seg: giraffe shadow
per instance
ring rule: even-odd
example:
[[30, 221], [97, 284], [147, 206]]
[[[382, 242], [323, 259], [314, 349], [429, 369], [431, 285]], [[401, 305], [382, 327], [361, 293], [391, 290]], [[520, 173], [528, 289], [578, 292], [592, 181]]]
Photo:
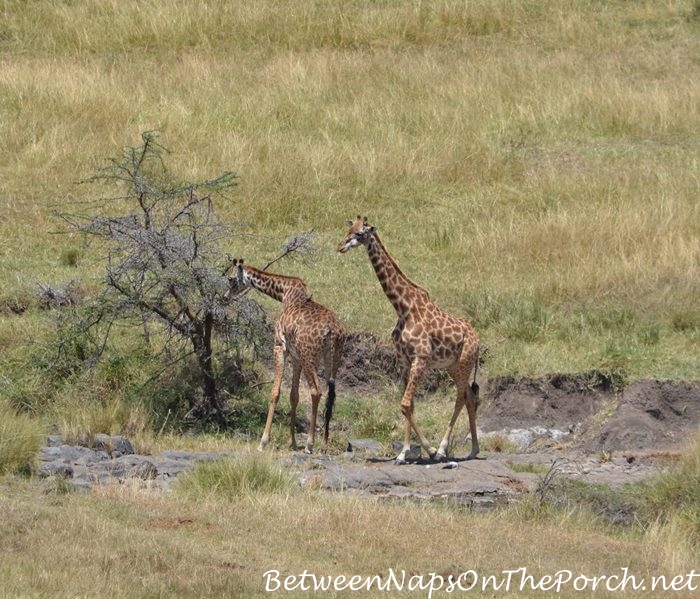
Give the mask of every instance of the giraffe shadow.
[[[474, 461], [483, 461], [488, 458], [481, 456], [471, 457], [466, 456], [462, 457], [448, 457], [441, 461], [432, 460], [428, 457], [422, 456], [418, 458], [408, 459], [403, 465], [411, 465], [426, 466], [431, 465], [443, 468], [449, 468], [451, 463], [464, 463]], [[368, 457], [365, 461], [371, 464], [390, 464], [395, 463], [395, 457]]]

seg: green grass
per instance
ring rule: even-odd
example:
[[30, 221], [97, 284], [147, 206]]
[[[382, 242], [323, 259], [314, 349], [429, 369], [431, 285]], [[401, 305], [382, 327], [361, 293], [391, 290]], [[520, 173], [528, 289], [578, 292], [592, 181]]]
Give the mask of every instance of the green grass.
[[33, 471], [36, 461], [38, 451], [44, 440], [45, 431], [41, 421], [32, 419], [25, 415], [19, 414], [3, 401], [0, 400], [0, 475], [9, 474], [29, 474]]
[[657, 526], [654, 530], [666, 533], [661, 535], [665, 542], [670, 544], [679, 539], [700, 554], [700, 437], [696, 437], [687, 446], [678, 465], [669, 472], [662, 475], [652, 482], [650, 490], [645, 496], [645, 514], [648, 519], [654, 521]]
[[298, 490], [298, 485], [291, 474], [278, 462], [259, 454], [252, 454], [228, 458], [209, 463], [201, 463], [182, 475], [178, 481], [178, 491], [187, 495], [198, 497], [214, 496], [233, 499], [242, 495], [259, 494], [263, 495], [276, 493], [289, 494]]

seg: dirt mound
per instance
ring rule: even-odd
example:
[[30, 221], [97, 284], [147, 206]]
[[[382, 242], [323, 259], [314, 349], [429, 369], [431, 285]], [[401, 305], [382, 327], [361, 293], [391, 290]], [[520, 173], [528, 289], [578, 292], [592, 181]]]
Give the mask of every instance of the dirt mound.
[[677, 448], [700, 429], [700, 382], [690, 383], [649, 380], [643, 380], [630, 384], [622, 393], [616, 411], [604, 424], [601, 431], [591, 440], [590, 448], [603, 450], [639, 449], [660, 450]]
[[526, 429], [555, 430], [567, 433], [567, 444], [578, 450], [588, 452], [630, 450], [654, 451], [679, 449], [691, 436], [700, 430], [700, 382], [681, 382], [646, 380], [637, 381], [622, 389], [619, 382], [599, 372], [593, 372], [580, 375], [556, 375], [534, 378], [501, 377], [488, 382], [478, 424], [483, 431], [509, 431]]
[[398, 376], [394, 346], [381, 341], [373, 335], [366, 333], [353, 333], [348, 336], [344, 348], [342, 361], [337, 378], [345, 387], [367, 389], [376, 387], [388, 378], [397, 380]]
[[614, 381], [598, 371], [579, 375], [558, 374], [532, 378], [498, 377], [488, 382], [483, 393], [483, 404], [479, 414], [479, 427], [486, 431], [535, 427], [564, 430], [572, 430], [578, 429], [595, 414], [609, 404], [614, 396]]

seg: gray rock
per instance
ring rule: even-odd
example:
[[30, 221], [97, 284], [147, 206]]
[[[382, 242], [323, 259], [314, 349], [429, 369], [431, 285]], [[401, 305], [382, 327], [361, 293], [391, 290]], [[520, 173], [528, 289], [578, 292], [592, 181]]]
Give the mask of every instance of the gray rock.
[[67, 445], [62, 437], [55, 435], [47, 438], [47, 446], [41, 449], [37, 473], [41, 478], [59, 477], [67, 479], [76, 491], [85, 491], [96, 485], [102, 485], [129, 480], [149, 481], [158, 488], [167, 491], [178, 475], [201, 461], [210, 461], [222, 458], [224, 454], [205, 452], [168, 451], [152, 456], [136, 455], [129, 440], [118, 436], [99, 435], [83, 441], [93, 446]]
[[118, 457], [103, 464], [104, 470], [113, 477], [121, 480], [129, 478], [139, 478], [144, 480], [155, 479], [158, 474], [158, 470], [152, 460], [143, 456], [129, 455]]
[[[412, 443], [409, 450], [406, 454], [406, 459], [410, 461], [415, 460], [420, 460], [422, 453], [422, 449], [420, 445], [416, 443]], [[392, 448], [397, 456], [403, 448], [403, 443], [395, 440], [392, 444]]]
[[72, 478], [74, 473], [73, 468], [69, 465], [56, 462], [47, 462], [41, 464], [38, 473], [39, 476], [43, 478], [53, 477]]
[[125, 455], [131, 455], [135, 453], [132, 445], [128, 439], [121, 436], [111, 436], [103, 434], [96, 434], [93, 439], [92, 448], [96, 450], [100, 450], [105, 452], [113, 458]]
[[356, 452], [369, 457], [375, 457], [383, 455], [385, 454], [385, 448], [383, 444], [373, 439], [354, 439], [348, 442], [348, 452]]
[[515, 475], [507, 465], [499, 461], [478, 460], [454, 462], [458, 467], [445, 468], [441, 463], [419, 463], [395, 465], [391, 459], [362, 464], [332, 460], [323, 470], [316, 469], [303, 472], [299, 478], [301, 484], [336, 491], [349, 491], [385, 500], [408, 500], [419, 502], [441, 502], [479, 509], [484, 509], [517, 500], [521, 494], [535, 488], [538, 478], [531, 474]]

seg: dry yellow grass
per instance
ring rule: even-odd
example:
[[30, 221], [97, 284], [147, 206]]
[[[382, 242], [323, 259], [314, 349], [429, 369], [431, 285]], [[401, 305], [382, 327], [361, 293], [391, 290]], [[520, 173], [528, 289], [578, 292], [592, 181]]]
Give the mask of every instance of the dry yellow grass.
[[[427, 597], [427, 591], [407, 592], [409, 578], [422, 575], [427, 583], [432, 572], [445, 577], [473, 570], [483, 578], [493, 575], [500, 581], [504, 571], [525, 568], [535, 579], [569, 569], [577, 576], [621, 575], [621, 568], [649, 584], [653, 575], [689, 573], [693, 562], [681, 561], [669, 570], [663, 565], [663, 556], [638, 539], [613, 538], [596, 531], [583, 531], [567, 522], [522, 523], [506, 514], [480, 515], [429, 507], [386, 505], [348, 497], [311, 493], [254, 494], [236, 498], [191, 500], [153, 494], [132, 487], [114, 486], [88, 496], [65, 495], [45, 498], [23, 487], [5, 488], [0, 500], [5, 524], [0, 531], [0, 539], [7, 550], [0, 565], [3, 582], [2, 596], [63, 596], [141, 597], [145, 596], [194, 597], [266, 596], [264, 572], [279, 570], [282, 581], [287, 575], [353, 576], [389, 578], [389, 569], [407, 576], [403, 592], [362, 592], [360, 596]], [[569, 583], [560, 596], [578, 596]], [[628, 584], [627, 591], [615, 593], [622, 597], [637, 596]], [[542, 592], [525, 589], [523, 596], [541, 596]], [[510, 587], [513, 592], [521, 582], [519, 573]], [[302, 597], [303, 592], [283, 594]]]
[[[364, 211], [390, 236], [403, 262], [417, 263], [409, 271], [447, 303], [476, 287], [489, 295], [529, 292], [554, 305], [594, 297], [613, 302], [640, 301], [646, 310], [684, 303], [697, 291], [697, 129], [700, 121], [691, 2], [596, 6], [585, 1], [552, 11], [534, 3], [431, 2], [402, 7], [356, 3], [324, 10], [293, 1], [281, 8], [260, 2], [254, 9], [240, 4], [87, 4], [69, 6], [48, 2], [24, 12], [8, 2], [7, 57], [0, 70], [7, 99], [4, 150], [7, 177], [8, 237], [57, 228], [48, 215], [52, 206], [89, 197], [89, 190], [72, 185], [100, 160], [147, 129], [161, 130], [185, 176], [206, 176], [232, 167], [243, 175], [234, 208], [223, 208], [225, 214], [250, 220], [260, 229], [279, 235], [313, 225], [330, 248], [349, 212]], [[9, 269], [52, 275], [56, 269], [56, 253], [18, 242], [8, 253]], [[316, 286], [327, 284], [331, 272], [342, 288], [358, 270], [334, 266], [328, 256], [317, 273], [304, 269]], [[351, 303], [342, 310], [361, 327], [383, 329], [383, 323]]]

